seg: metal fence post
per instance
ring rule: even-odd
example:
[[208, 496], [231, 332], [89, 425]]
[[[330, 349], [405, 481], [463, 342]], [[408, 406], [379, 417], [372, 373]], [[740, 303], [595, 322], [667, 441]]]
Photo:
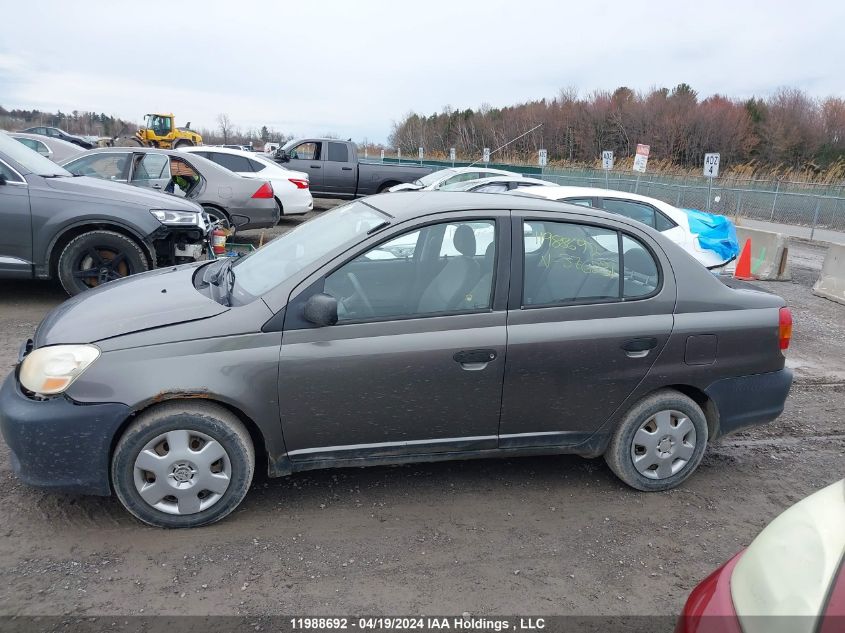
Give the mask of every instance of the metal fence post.
[[773, 221], [774, 213], [779, 191], [779, 187], [781, 179], [779, 178], [777, 179], [776, 190], [774, 196], [773, 204], [771, 210], [770, 221]]
[[735, 210], [735, 224], [738, 224], [738, 221], [740, 213], [742, 202], [742, 190], [739, 190], [738, 193], [736, 205]]
[[810, 234], [810, 240], [814, 240], [814, 233], [818, 219], [819, 213], [820, 211], [821, 197], [817, 198], [817, 203], [815, 209], [813, 221]]

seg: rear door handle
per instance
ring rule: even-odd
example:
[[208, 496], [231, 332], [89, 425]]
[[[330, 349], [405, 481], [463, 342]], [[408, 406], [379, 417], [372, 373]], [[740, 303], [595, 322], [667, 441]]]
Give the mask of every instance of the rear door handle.
[[461, 365], [463, 369], [470, 370], [480, 370], [485, 368], [488, 363], [496, 359], [497, 355], [496, 351], [492, 349], [477, 349], [473, 350], [463, 350], [454, 354], [453, 359]]
[[353, 169], [350, 167], [342, 167], [342, 170], [346, 171], [350, 171]]
[[624, 343], [621, 347], [630, 358], [641, 358], [647, 356], [649, 352], [657, 346], [658, 342], [657, 338], [653, 337], [644, 337], [630, 340]]
[[318, 165], [311, 165], [310, 168], [313, 169], [319, 169], [322, 167]]

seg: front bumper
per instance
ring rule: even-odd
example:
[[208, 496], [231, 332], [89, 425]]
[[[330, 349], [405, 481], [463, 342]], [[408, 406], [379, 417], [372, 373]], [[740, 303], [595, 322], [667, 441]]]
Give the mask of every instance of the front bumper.
[[766, 423], [774, 420], [782, 413], [793, 379], [792, 369], [785, 368], [779, 371], [759, 374], [728, 378], [717, 381], [708, 387], [705, 392], [715, 403], [719, 413], [719, 427], [714, 437], [723, 436], [748, 426]]
[[106, 496], [111, 494], [109, 466], [112, 443], [119, 428], [132, 412], [127, 405], [116, 403], [81, 405], [63, 396], [41, 401], [30, 399], [23, 393], [14, 372], [5, 379], [0, 390], [0, 430], [12, 453], [12, 467], [17, 476], [27, 484], [59, 491]]

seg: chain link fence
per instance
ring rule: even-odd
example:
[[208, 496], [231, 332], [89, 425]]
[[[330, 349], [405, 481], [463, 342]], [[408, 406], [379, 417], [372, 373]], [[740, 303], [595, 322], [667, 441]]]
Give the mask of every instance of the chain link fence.
[[[701, 176], [691, 176], [645, 173], [638, 178], [636, 173], [630, 170], [608, 170], [580, 168], [541, 168], [522, 164], [489, 163], [489, 167], [514, 171], [554, 182], [561, 185], [605, 188], [639, 194], [659, 199], [678, 207], [696, 209], [729, 216], [797, 226], [808, 227], [811, 233], [817, 228], [845, 232], [845, 183], [836, 185], [807, 183], [782, 180], [761, 180], [726, 177], [711, 179]], [[417, 160], [410, 156], [399, 161], [393, 157], [386, 157], [385, 162], [424, 165], [439, 168], [466, 166], [471, 163], [465, 161]]]
[[710, 202], [709, 211], [737, 218], [744, 218], [806, 227], [845, 231], [845, 186], [805, 183], [780, 180], [757, 180], [726, 177], [713, 179], [712, 183], [705, 177], [645, 174], [638, 179], [631, 171], [611, 171], [579, 169], [545, 169], [540, 177], [562, 185], [599, 187], [635, 193], [656, 198], [681, 208], [708, 210], [708, 197]]

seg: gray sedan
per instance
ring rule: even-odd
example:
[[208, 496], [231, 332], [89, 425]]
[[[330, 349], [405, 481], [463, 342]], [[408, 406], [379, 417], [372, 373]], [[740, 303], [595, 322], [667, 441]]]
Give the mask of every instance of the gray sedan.
[[17, 132], [8, 134], [13, 138], [45, 157], [57, 163], [60, 163], [80, 154], [85, 150], [78, 145], [56, 138], [34, 134]]
[[572, 453], [603, 458], [623, 482], [641, 491], [662, 491], [683, 483], [699, 464], [709, 441], [747, 426], [771, 421], [781, 413], [793, 378], [783, 356], [791, 335], [791, 315], [782, 298], [765, 292], [729, 288], [668, 239], [637, 221], [572, 205], [504, 195], [442, 192], [385, 194], [346, 204], [300, 225], [249, 256], [171, 268], [120, 281], [72, 299], [49, 314], [22, 349], [21, 363], [0, 388], [0, 425], [19, 477], [31, 484], [117, 497], [130, 512], [148, 524], [170, 527], [198, 526], [220, 520], [242, 502], [257, 467], [275, 477], [312, 469], [501, 456]]
[[183, 197], [198, 203], [204, 208], [212, 220], [241, 229], [267, 228], [279, 223], [280, 211], [275, 200], [272, 186], [269, 182], [242, 177], [200, 156], [177, 151], [152, 148], [102, 148], [88, 151], [63, 163], [64, 168], [76, 175], [90, 176], [152, 189]]

